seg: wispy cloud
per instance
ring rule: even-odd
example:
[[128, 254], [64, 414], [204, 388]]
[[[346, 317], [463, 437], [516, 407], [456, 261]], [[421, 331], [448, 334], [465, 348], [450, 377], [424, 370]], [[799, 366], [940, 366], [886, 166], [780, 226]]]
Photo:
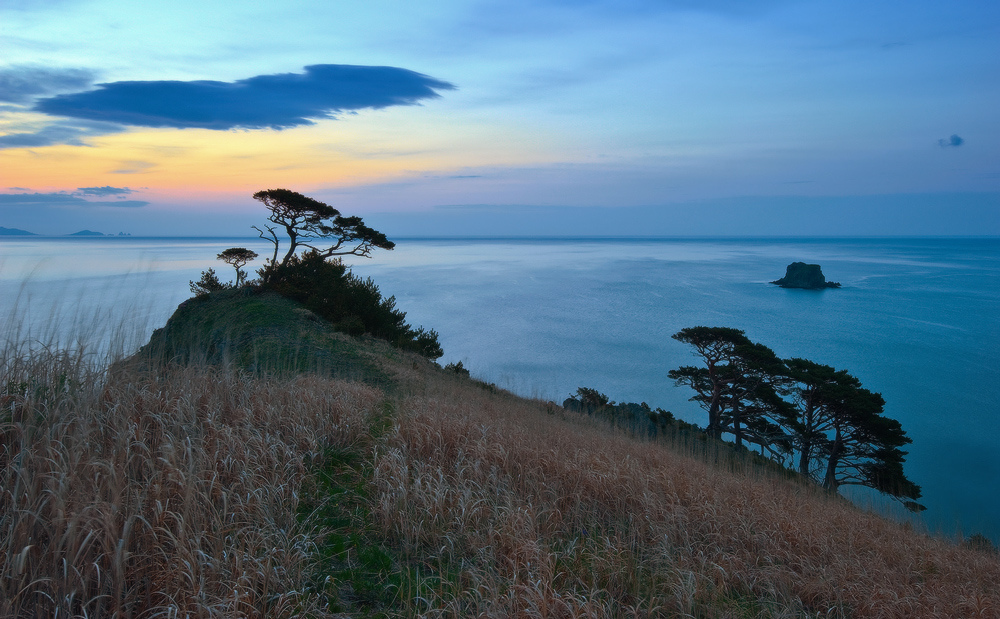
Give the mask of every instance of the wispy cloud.
[[[57, 192], [55, 193], [18, 193], [0, 194], [0, 207], [28, 207], [32, 208], [53, 207], [102, 207], [135, 208], [147, 206], [150, 202], [139, 200], [93, 201], [84, 199], [75, 193]], [[105, 188], [81, 188], [99, 190], [108, 189], [114, 192], [115, 188], [109, 187]], [[87, 194], [83, 195], [102, 195], [100, 194]]]
[[156, 167], [156, 164], [151, 162], [134, 160], [121, 162], [122, 167], [112, 170], [111, 173], [118, 174], [139, 174]]
[[9, 133], [0, 137], [0, 148], [28, 148], [48, 146], [58, 144], [65, 144], [77, 146], [85, 146], [89, 138], [123, 132], [127, 129], [122, 125], [104, 122], [84, 121], [57, 121], [49, 124], [37, 131]]
[[75, 194], [80, 195], [103, 197], [110, 196], [122, 196], [134, 193], [134, 190], [127, 187], [120, 188], [108, 186], [104, 186], [102, 187], [90, 187], [78, 188]]
[[20, 104], [29, 104], [35, 97], [64, 92], [78, 91], [91, 87], [96, 75], [91, 71], [83, 69], [56, 69], [26, 66], [16, 66], [0, 70], [0, 102]]
[[314, 123], [314, 119], [335, 117], [339, 113], [401, 105], [413, 105], [422, 100], [439, 97], [438, 91], [454, 89], [452, 84], [401, 68], [325, 64], [305, 67], [305, 72], [257, 76], [233, 82], [209, 81], [127, 81], [98, 84], [94, 90], [43, 98], [34, 105], [34, 111], [56, 116], [134, 126], [215, 129], [282, 129]]
[[951, 138], [943, 139], [939, 139], [938, 143], [941, 148], [946, 148], [959, 147], [964, 144], [965, 140], [956, 134], [954, 134], [949, 137]]

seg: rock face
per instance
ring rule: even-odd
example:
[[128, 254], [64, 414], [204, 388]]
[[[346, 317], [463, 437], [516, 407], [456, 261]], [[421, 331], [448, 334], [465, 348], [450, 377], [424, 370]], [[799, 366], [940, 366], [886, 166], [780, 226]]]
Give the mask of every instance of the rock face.
[[833, 288], [838, 288], [842, 285], [836, 282], [828, 282], [822, 272], [819, 264], [808, 264], [801, 262], [793, 262], [787, 266], [785, 276], [777, 281], [770, 282], [784, 288], [816, 289]]

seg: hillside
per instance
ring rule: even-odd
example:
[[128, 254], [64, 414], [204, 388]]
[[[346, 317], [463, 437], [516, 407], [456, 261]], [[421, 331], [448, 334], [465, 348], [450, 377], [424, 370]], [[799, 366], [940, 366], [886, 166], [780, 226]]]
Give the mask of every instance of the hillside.
[[207, 296], [191, 298], [180, 305], [164, 327], [155, 331], [150, 340], [129, 362], [158, 367], [164, 364], [227, 365], [252, 372], [284, 375], [310, 372], [351, 380], [357, 380], [385, 388], [391, 383], [380, 366], [398, 356], [396, 350], [371, 338], [366, 341], [339, 333], [314, 314], [296, 303], [273, 293], [250, 293], [245, 290], [222, 290]]
[[0, 616], [73, 615], [371, 616], [518, 617], [993, 617], [1000, 615], [1000, 560], [994, 552], [935, 539], [871, 514], [721, 445], [678, 432], [653, 441], [630, 438], [595, 419], [545, 402], [523, 399], [372, 339], [347, 337], [281, 296], [225, 291], [185, 302], [138, 354], [104, 373], [67, 356], [23, 356], [7, 350], [2, 360], [2, 520]]

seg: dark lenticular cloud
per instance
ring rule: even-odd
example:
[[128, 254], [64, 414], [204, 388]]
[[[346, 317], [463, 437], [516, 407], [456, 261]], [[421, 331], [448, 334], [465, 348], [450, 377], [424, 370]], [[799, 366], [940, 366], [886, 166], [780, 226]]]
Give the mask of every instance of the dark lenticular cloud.
[[136, 126], [215, 129], [280, 129], [313, 124], [313, 119], [334, 117], [338, 113], [368, 108], [375, 109], [398, 105], [413, 105], [424, 99], [440, 97], [437, 91], [455, 89], [452, 84], [401, 68], [326, 64], [305, 67], [305, 72], [257, 76], [233, 82], [207, 81], [127, 81], [98, 84], [96, 90], [55, 96], [39, 100], [34, 109], [45, 114]]

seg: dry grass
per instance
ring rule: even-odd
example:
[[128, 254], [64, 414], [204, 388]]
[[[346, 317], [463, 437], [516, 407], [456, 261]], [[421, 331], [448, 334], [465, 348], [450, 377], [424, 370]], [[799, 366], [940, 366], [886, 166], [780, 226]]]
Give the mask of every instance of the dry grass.
[[398, 432], [376, 461], [377, 508], [373, 514], [410, 559], [446, 585], [428, 593], [410, 610], [431, 616], [538, 617], [1000, 617], [1000, 562], [994, 554], [972, 551], [916, 533], [800, 483], [784, 480], [748, 463], [730, 472], [663, 445], [633, 440], [580, 420], [570, 423], [546, 412], [544, 404], [443, 385], [404, 402]]
[[[71, 616], [107, 617], [329, 616], [332, 603], [358, 615], [457, 617], [1000, 617], [1000, 559], [988, 552], [968, 550], [909, 530], [742, 460], [714, 467], [682, 447], [633, 440], [590, 421], [457, 378], [405, 358], [392, 367], [397, 383], [394, 421], [384, 426], [383, 393], [364, 385], [304, 376], [279, 381], [204, 367], [173, 368], [154, 373], [91, 371], [78, 357], [38, 354], [0, 358], [0, 617]], [[349, 523], [354, 546], [330, 563], [330, 535], [316, 519], [300, 519], [304, 488], [324, 488], [309, 460], [333, 448], [362, 455], [353, 472]], [[390, 561], [363, 576], [387, 592], [372, 606], [351, 605], [349, 585], [333, 582], [351, 569], [317, 575], [317, 569], [352, 568], [367, 544]]]
[[329, 447], [366, 440], [366, 417], [376, 410], [381, 394], [368, 387], [305, 376], [285, 381], [258, 379], [206, 368], [178, 368], [158, 374], [121, 373], [107, 377], [70, 356], [35, 354], [30, 358], [7, 356], [0, 365], [0, 487], [0, 617], [125, 617], [290, 616], [312, 611], [321, 615], [325, 600], [307, 589], [315, 532], [300, 526], [295, 512], [297, 494], [307, 472], [303, 458]]

